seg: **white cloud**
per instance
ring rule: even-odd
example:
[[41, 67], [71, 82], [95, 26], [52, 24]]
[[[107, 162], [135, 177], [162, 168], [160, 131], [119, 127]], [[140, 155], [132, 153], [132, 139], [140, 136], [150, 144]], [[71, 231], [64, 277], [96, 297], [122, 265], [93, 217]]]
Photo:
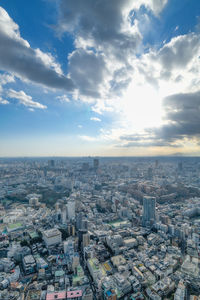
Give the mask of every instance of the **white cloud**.
[[3, 90], [3, 86], [9, 83], [11, 83], [15, 81], [14, 77], [13, 75], [5, 74], [0, 74], [0, 104], [5, 104], [3, 105], [9, 104], [9, 101], [5, 99], [2, 98]]
[[145, 2], [144, 0], [144, 5], [145, 5], [149, 6], [156, 15], [160, 13], [163, 9], [167, 3], [169, 1], [167, 0], [149, 0], [151, 1], [146, 0]]
[[102, 0], [97, 3], [93, 1], [87, 0], [83, 2], [79, 0], [73, 1], [60, 1], [60, 16], [57, 28], [60, 32], [68, 32], [72, 33], [75, 39], [74, 43], [76, 48], [69, 56], [69, 75], [77, 87], [73, 97], [89, 103], [94, 103], [95, 110], [100, 111], [96, 105], [99, 100], [103, 101], [112, 97], [112, 95], [120, 94], [121, 90], [125, 89], [129, 85], [132, 68], [130, 65], [131, 60], [136, 54], [142, 38], [137, 25], [137, 20], [132, 24], [129, 15], [132, 9], [140, 5], [140, 0], [136, 6], [130, 0], [116, 1], [111, 0], [109, 1]]
[[[151, 27], [151, 15], [148, 10], [152, 10], [156, 17], [164, 8], [168, 0], [108, 0], [92, 1], [70, 0], [66, 1], [60, 0], [60, 6], [58, 28], [59, 33], [70, 32], [74, 37], [74, 43], [76, 48], [69, 57], [69, 71], [71, 77], [78, 87], [75, 93], [74, 98], [90, 103], [93, 111], [99, 114], [107, 113], [112, 114], [114, 120], [110, 128], [104, 128], [97, 139], [115, 142], [121, 142], [121, 136], [129, 136], [133, 137], [136, 133], [140, 135], [141, 141], [133, 140], [123, 141], [123, 144], [135, 146], [140, 145], [156, 147], [170, 146], [175, 147], [180, 144], [173, 141], [164, 141], [159, 131], [154, 129], [165, 126], [170, 120], [166, 118], [166, 107], [163, 107], [163, 100], [170, 95], [178, 95], [183, 92], [191, 98], [191, 93], [199, 92], [200, 78], [200, 62], [199, 58], [200, 48], [200, 35], [196, 33], [190, 33], [174, 37], [168, 42], [160, 40], [160, 47], [143, 49], [143, 34]], [[145, 12], [135, 13], [143, 4], [146, 8]], [[86, 140], [94, 140], [94, 137], [82, 136]], [[177, 36], [178, 25], [173, 32]], [[144, 138], [145, 134], [149, 136], [148, 140]], [[168, 128], [163, 129], [166, 133]]]
[[[116, 117], [111, 127], [102, 131], [101, 135], [101, 139], [106, 139], [118, 145], [130, 147], [165, 147], [177, 147], [182, 145], [183, 138], [194, 140], [194, 136], [198, 135], [199, 122], [198, 113], [198, 109], [189, 110], [189, 104], [195, 95], [199, 96], [200, 76], [200, 61], [199, 57], [200, 49], [200, 38], [199, 34], [190, 33], [173, 38], [158, 50], [152, 50], [138, 57], [133, 60], [134, 69], [132, 73], [132, 80], [123, 96], [112, 101], [98, 101], [98, 113], [103, 113], [109, 108]], [[167, 98], [166, 97], [170, 95], [179, 102], [179, 110], [177, 111], [177, 102], [172, 102], [169, 111], [165, 104]], [[127, 141], [121, 140], [121, 136], [127, 137]], [[139, 135], [140, 141], [132, 139]], [[143, 138], [147, 134], [148, 140]], [[185, 102], [182, 104], [183, 98]], [[174, 119], [176, 117], [176, 125]]]
[[63, 103], [66, 102], [70, 102], [69, 98], [65, 95], [61, 95], [63, 96], [57, 96], [56, 99]]
[[15, 80], [13, 75], [5, 74], [0, 74], [0, 86], [6, 85], [8, 83], [15, 82]]
[[101, 122], [101, 119], [97, 117], [91, 117], [90, 120], [92, 121]]
[[3, 86], [7, 84], [15, 81], [14, 76], [12, 75], [4, 74], [0, 74], [0, 95], [2, 94], [3, 90]]
[[27, 95], [24, 91], [16, 91], [12, 89], [10, 89], [7, 93], [7, 97], [16, 99], [20, 102], [19, 103], [27, 107], [32, 108], [45, 109], [48, 107], [38, 102], [33, 101], [31, 96]]
[[98, 141], [98, 138], [90, 136], [84, 135], [80, 135], [79, 138], [85, 141], [90, 142]]
[[1, 7], [0, 8], [0, 32], [5, 36], [11, 37], [9, 38], [12, 40], [18, 42], [23, 45], [23, 46], [28, 48], [30, 47], [29, 43], [25, 40], [21, 38], [19, 30], [19, 26], [11, 19], [6, 11], [6, 10]]
[[1, 97], [0, 98], [0, 104], [6, 105], [9, 104], [9, 101], [4, 99]]
[[[59, 15], [58, 26], [55, 28], [60, 35], [66, 32], [73, 34], [75, 47], [76, 49], [68, 56], [69, 64], [69, 75], [77, 87], [73, 94], [73, 99], [79, 99], [84, 102], [92, 104], [92, 110], [100, 114], [104, 111], [112, 112], [116, 110], [117, 104], [124, 95], [124, 93], [132, 82], [134, 74], [134, 64], [139, 52], [141, 55], [142, 43], [142, 37], [138, 25], [140, 20], [136, 19], [133, 10], [138, 10], [143, 4], [148, 10], [152, 10], [155, 15], [159, 14], [167, 3], [167, 0], [120, 0], [116, 2], [116, 0], [101, 0], [97, 2], [89, 0], [82, 1], [80, 0], [61, 0], [59, 7]], [[147, 14], [144, 15], [148, 20]]]
[[[69, 86], [65, 89], [72, 91], [73, 99], [90, 103], [92, 111], [99, 114], [108, 113], [116, 117], [110, 128], [104, 129], [98, 137], [93, 137], [85, 135], [79, 136], [82, 140], [89, 141], [105, 140], [118, 143], [122, 141], [121, 136], [132, 138], [123, 141], [123, 145], [135, 146], [139, 145], [135, 133], [139, 134], [143, 145], [165, 146], [165, 142], [160, 140], [161, 133], [157, 131], [149, 132], [145, 129], [168, 125], [170, 119], [164, 118], [166, 114], [166, 107], [162, 107], [163, 99], [173, 94], [175, 98], [183, 94], [190, 98], [192, 93], [198, 93], [200, 84], [200, 35], [196, 33], [190, 33], [174, 37], [168, 42], [161, 41], [161, 48], [143, 49], [143, 34], [147, 26], [151, 27], [150, 9], [157, 16], [167, 4], [167, 0], [101, 0], [97, 1], [89, 0], [60, 0], [59, 19], [57, 29], [61, 35], [66, 32], [73, 34], [75, 49], [68, 57], [69, 63], [68, 67], [69, 73], [67, 80]], [[60, 81], [64, 77], [60, 66], [50, 53], [43, 53], [40, 49], [33, 50], [28, 43], [21, 38], [17, 24], [3, 11], [1, 18], [3, 26], [0, 30], [0, 37], [6, 37], [6, 43], [10, 36], [11, 44], [15, 45], [19, 54], [21, 49], [28, 61], [40, 62], [41, 69], [53, 71], [56, 76], [57, 80], [49, 79], [45, 84], [46, 76], [42, 76], [43, 85], [63, 89], [65, 84]], [[141, 19], [137, 19], [139, 14], [133, 13], [143, 5], [147, 8]], [[69, 102], [67, 95], [57, 96], [58, 101]], [[17, 74], [23, 77], [27, 70], [21, 75], [21, 66]], [[5, 48], [3, 53], [0, 45], [0, 54], [4, 54], [6, 59]], [[169, 111], [172, 115], [174, 101]], [[101, 119], [93, 117], [92, 121], [100, 121]], [[173, 32], [177, 36], [178, 25]], [[145, 134], [149, 135], [150, 139], [144, 139]], [[169, 127], [165, 127], [165, 132], [169, 131]], [[12, 69], [9, 59], [8, 67]], [[35, 72], [33, 82], [37, 76]], [[75, 85], [74, 88], [71, 79]], [[144, 24], [140, 24], [145, 20]]]

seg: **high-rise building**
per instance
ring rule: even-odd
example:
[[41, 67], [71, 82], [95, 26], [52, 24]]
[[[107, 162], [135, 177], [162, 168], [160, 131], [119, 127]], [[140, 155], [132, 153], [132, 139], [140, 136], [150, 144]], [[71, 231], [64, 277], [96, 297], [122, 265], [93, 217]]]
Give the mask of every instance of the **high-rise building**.
[[68, 224], [67, 226], [67, 230], [68, 236], [75, 236], [75, 226], [71, 224]]
[[83, 236], [87, 234], [87, 230], [80, 229], [78, 232], [78, 242], [79, 250], [81, 248], [83, 241]]
[[155, 167], [158, 168], [159, 162], [157, 159], [155, 162]]
[[153, 177], [153, 170], [150, 166], [148, 169], [148, 173], [147, 176], [150, 181]]
[[50, 168], [54, 168], [55, 166], [55, 161], [53, 160], [49, 160], [48, 163], [48, 167]]
[[66, 254], [70, 256], [73, 256], [74, 254], [74, 243], [72, 239], [68, 239], [66, 242], [65, 240], [63, 244], [64, 246], [64, 254]]
[[144, 196], [143, 201], [143, 225], [146, 226], [147, 226], [154, 222], [156, 218], [156, 198], [154, 197], [148, 196]]
[[88, 221], [85, 217], [84, 219], [82, 219], [81, 229], [87, 230], [88, 228]]
[[66, 223], [67, 213], [67, 207], [63, 207], [61, 214], [61, 218], [62, 224], [65, 224]]
[[97, 170], [99, 166], [99, 159], [94, 159], [93, 164], [94, 169]]
[[87, 232], [86, 234], [83, 234], [83, 238], [82, 245], [83, 247], [87, 247], [90, 243], [90, 236]]
[[71, 220], [75, 219], [75, 201], [69, 201], [67, 204], [67, 209], [68, 219]]
[[82, 222], [84, 214], [81, 212], [80, 211], [76, 217], [76, 228], [77, 230], [82, 229]]
[[82, 164], [82, 171], [87, 172], [85, 171], [89, 171], [89, 163], [85, 162]]
[[183, 166], [182, 162], [179, 162], [178, 165], [178, 172], [182, 172], [183, 168]]

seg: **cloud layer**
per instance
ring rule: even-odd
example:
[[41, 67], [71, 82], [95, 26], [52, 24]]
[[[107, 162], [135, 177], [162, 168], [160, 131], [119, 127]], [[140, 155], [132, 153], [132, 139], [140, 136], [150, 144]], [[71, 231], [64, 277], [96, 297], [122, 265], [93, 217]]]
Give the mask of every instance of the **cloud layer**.
[[[74, 35], [74, 42], [76, 49], [69, 55], [69, 75], [78, 87], [75, 97], [88, 102], [94, 103], [92, 109], [99, 114], [108, 111], [116, 112], [119, 116], [117, 124], [108, 130], [102, 130], [99, 139], [109, 139], [124, 147], [181, 147], [181, 141], [192, 139], [199, 134], [199, 104], [200, 62], [199, 58], [200, 48], [200, 37], [198, 33], [189, 32], [188, 34], [172, 37], [168, 43], [163, 42], [159, 47], [143, 51], [143, 38], [139, 29], [141, 20], [148, 19], [149, 10], [157, 17], [168, 1], [155, 0], [150, 1], [140, 0], [136, 1], [126, 0], [101, 0], [97, 2], [90, 0], [83, 1], [79, 0], [60, 0], [58, 30], [59, 34], [68, 33]], [[156, 118], [157, 111], [156, 107], [162, 106], [163, 116], [162, 125], [157, 128], [150, 126], [151, 122], [142, 122], [148, 125], [138, 132], [134, 119]], [[141, 19], [138, 19], [135, 13], [142, 5], [146, 8]], [[143, 107], [138, 110], [138, 104], [142, 99]], [[153, 98], [157, 93], [157, 101]], [[150, 114], [155, 114], [152, 118]], [[174, 32], [176, 36], [176, 27]]]
[[[131, 62], [132, 57], [136, 55], [139, 46], [141, 42], [141, 36], [137, 26], [137, 21], [132, 23], [130, 13], [133, 8], [138, 8], [147, 1], [136, 1], [133, 5], [133, 1], [127, 0], [93, 1], [89, 0], [83, 1], [61, 0], [59, 10], [59, 18], [57, 30], [60, 34], [67, 32], [74, 36], [74, 44], [76, 49], [69, 55], [69, 73], [71, 78], [78, 88], [76, 96], [82, 100], [88, 102], [97, 101], [94, 99], [107, 99], [115, 95], [119, 94], [122, 89], [126, 88], [131, 79], [130, 72], [132, 71]], [[156, 8], [161, 5], [157, 4]], [[152, 3], [151, 8], [154, 8]]]
[[[168, 1], [162, 0], [60, 0], [58, 6], [58, 19], [55, 28], [57, 36], [61, 37], [66, 34], [72, 36], [74, 43], [74, 50], [70, 53], [66, 53], [66, 59], [68, 63], [68, 74], [64, 75], [60, 65], [51, 53], [44, 52], [39, 49], [33, 49], [29, 43], [21, 37], [18, 25], [12, 20], [4, 9], [0, 7], [0, 69], [9, 73], [0, 75], [0, 104], [10, 104], [6, 98], [16, 99], [20, 104], [32, 109], [45, 109], [46, 106], [33, 100], [30, 94], [18, 89], [9, 89], [6, 94], [3, 90], [3, 86], [14, 81], [14, 76], [28, 83], [39, 84], [46, 88], [52, 89], [55, 93], [53, 98], [63, 103], [73, 100], [79, 100], [87, 103], [93, 112], [100, 114], [102, 118], [92, 117], [88, 121], [99, 122], [102, 128], [94, 137], [85, 132], [79, 137], [83, 140], [92, 142], [107, 141], [120, 148], [181, 148], [187, 143], [199, 144], [200, 129], [200, 35], [198, 31], [178, 35], [179, 29], [178, 25], [172, 29], [173, 35], [165, 41], [159, 41], [157, 45], [150, 47], [144, 41], [146, 22], [149, 27], [146, 32], [150, 32], [152, 19], [158, 18]], [[112, 117], [112, 121], [104, 127], [104, 113]]]
[[17, 24], [12, 20], [4, 9], [0, 6], [0, 68], [5, 71], [10, 72], [21, 79], [30, 81], [34, 83], [40, 84], [46, 87], [50, 88], [61, 89], [71, 91], [74, 87], [73, 81], [62, 74], [60, 66], [55, 61], [53, 57], [48, 53], [44, 53], [39, 49], [34, 49], [29, 45], [28, 41], [24, 40], [20, 35], [19, 28]]
[[16, 99], [20, 102], [19, 103], [25, 106], [33, 109], [37, 108], [38, 109], [44, 109], [48, 108], [44, 105], [38, 102], [33, 101], [31, 96], [27, 95], [24, 91], [16, 91], [12, 89], [10, 89], [7, 94], [8, 99], [9, 98]]

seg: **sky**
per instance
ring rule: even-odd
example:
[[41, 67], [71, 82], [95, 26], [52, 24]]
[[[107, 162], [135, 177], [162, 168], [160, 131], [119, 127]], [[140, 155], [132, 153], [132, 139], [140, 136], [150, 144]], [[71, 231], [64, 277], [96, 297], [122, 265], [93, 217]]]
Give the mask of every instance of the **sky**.
[[200, 1], [196, 0], [36, 0], [32, 1], [22, 0], [0, 0], [0, 157], [21, 156], [136, 156], [181, 155], [200, 156]]

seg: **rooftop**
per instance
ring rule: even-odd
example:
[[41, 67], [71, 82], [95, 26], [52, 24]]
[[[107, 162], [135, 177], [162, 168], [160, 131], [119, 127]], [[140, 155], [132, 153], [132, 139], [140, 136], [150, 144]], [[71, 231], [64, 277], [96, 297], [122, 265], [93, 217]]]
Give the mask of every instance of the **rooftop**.
[[54, 229], [50, 229], [43, 232], [44, 235], [48, 238], [50, 238], [61, 234], [61, 232], [56, 228], [52, 228]]

